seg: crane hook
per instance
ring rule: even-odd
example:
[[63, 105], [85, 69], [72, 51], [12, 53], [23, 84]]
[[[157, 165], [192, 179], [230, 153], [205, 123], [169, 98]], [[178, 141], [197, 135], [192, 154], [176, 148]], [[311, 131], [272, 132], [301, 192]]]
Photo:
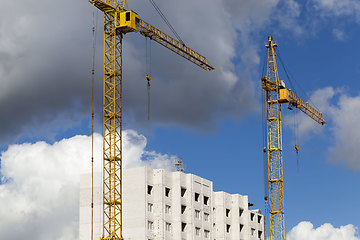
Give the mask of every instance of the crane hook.
[[146, 77], [147, 81], [147, 85], [148, 101], [148, 122], [150, 122], [150, 97], [151, 99], [150, 94], [150, 84], [151, 76], [147, 74]]
[[294, 145], [296, 153], [298, 154], [299, 150], [299, 145], [295, 144], [295, 147]]

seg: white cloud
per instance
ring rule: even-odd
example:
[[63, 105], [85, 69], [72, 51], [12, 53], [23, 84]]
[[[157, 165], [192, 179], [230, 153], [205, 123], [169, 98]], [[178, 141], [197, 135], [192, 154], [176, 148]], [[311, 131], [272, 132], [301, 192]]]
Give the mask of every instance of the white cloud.
[[346, 36], [345, 32], [341, 29], [337, 28], [334, 28], [332, 32], [336, 39], [340, 41], [344, 41], [346, 37]]
[[322, 225], [317, 228], [314, 228], [313, 224], [309, 222], [303, 221], [305, 222], [301, 222], [290, 231], [287, 235], [287, 240], [360, 240], [358, 233], [358, 229], [351, 224], [337, 228], [328, 223]]
[[324, 16], [348, 17], [353, 17], [358, 21], [360, 21], [360, 2], [357, 0], [340, 0], [342, 1], [334, 0], [313, 0], [316, 9], [320, 11]]
[[[325, 88], [316, 90], [310, 97], [309, 104], [316, 108], [318, 111], [322, 112], [326, 121], [328, 121], [329, 106], [329, 102], [334, 96], [338, 90], [336, 90], [331, 87], [327, 87]], [[308, 116], [302, 112], [298, 110], [293, 110], [298, 112], [295, 113], [296, 123], [297, 133], [301, 139], [306, 139], [312, 134], [320, 133], [324, 128]], [[285, 123], [290, 126], [293, 123], [292, 116], [288, 115], [285, 119]]]
[[[331, 132], [332, 144], [329, 148], [329, 160], [334, 163], [338, 163], [343, 164], [351, 169], [360, 170], [360, 159], [358, 156], [358, 149], [360, 145], [360, 95], [356, 96], [349, 96], [346, 91], [340, 88], [335, 89], [332, 87], [327, 87], [317, 90], [312, 94], [310, 104], [315, 103], [317, 108], [321, 110], [327, 123], [324, 127], [320, 126], [314, 121], [306, 115], [301, 112], [297, 113], [298, 126], [298, 131], [299, 135], [303, 140], [307, 139], [310, 135], [322, 132], [324, 128], [329, 128]], [[290, 118], [286, 117], [286, 122], [291, 122]]]
[[333, 124], [332, 130], [334, 135], [334, 145], [330, 149], [330, 161], [337, 163], [343, 163], [348, 167], [360, 171], [360, 160], [358, 152], [360, 144], [360, 96], [350, 96], [345, 93], [339, 96], [339, 99], [336, 105], [331, 105], [330, 112]]
[[304, 30], [299, 18], [301, 14], [301, 6], [297, 1], [293, 0], [284, 0], [279, 3], [279, 8], [275, 14], [278, 19], [280, 26], [284, 29], [291, 32], [296, 36], [298, 36], [302, 34], [304, 34]]
[[[11, 145], [1, 156], [1, 167], [2, 183], [0, 187], [0, 226], [1, 238], [16, 240], [25, 239], [36, 240], [53, 239], [60, 240], [64, 239], [71, 240], [78, 238], [79, 188], [80, 173], [90, 172], [90, 158], [91, 136], [76, 136], [71, 138], [62, 140], [53, 144], [42, 142]], [[151, 151], [146, 151], [146, 137], [132, 130], [127, 130], [123, 132], [124, 138], [124, 167], [133, 167], [147, 165], [153, 167], [170, 169], [172, 165], [172, 156]], [[95, 133], [95, 169], [100, 169], [101, 159], [102, 136]]]

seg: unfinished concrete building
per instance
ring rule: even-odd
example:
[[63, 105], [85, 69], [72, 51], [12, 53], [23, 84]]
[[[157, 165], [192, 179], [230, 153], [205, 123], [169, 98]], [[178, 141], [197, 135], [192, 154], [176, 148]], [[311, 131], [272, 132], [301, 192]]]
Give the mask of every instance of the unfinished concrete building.
[[[213, 192], [213, 182], [195, 175], [181, 172], [172, 172], [161, 169], [154, 170], [148, 167], [139, 167], [141, 168], [125, 169], [123, 175], [123, 226], [124, 240], [158, 240], [162, 239], [187, 240], [208, 239], [215, 240], [244, 240], [265, 239], [264, 228], [264, 217], [259, 210], [248, 210], [248, 197], [237, 194], [231, 194], [223, 192]], [[90, 236], [90, 175], [84, 175], [81, 179], [80, 214], [80, 240], [88, 240]], [[99, 184], [95, 189], [95, 239], [100, 239], [101, 211], [101, 200], [100, 175], [96, 175], [95, 182]]]

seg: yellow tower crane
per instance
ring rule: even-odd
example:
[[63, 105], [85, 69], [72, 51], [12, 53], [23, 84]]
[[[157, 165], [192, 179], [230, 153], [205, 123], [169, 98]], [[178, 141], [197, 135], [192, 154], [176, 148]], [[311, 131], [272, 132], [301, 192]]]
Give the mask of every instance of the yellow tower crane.
[[270, 36], [266, 45], [267, 53], [266, 76], [262, 76], [262, 87], [266, 93], [266, 147], [263, 149], [267, 156], [267, 196], [265, 196], [265, 206], [268, 212], [269, 218], [269, 228], [270, 240], [285, 240], [284, 206], [283, 172], [282, 139], [282, 137], [281, 103], [286, 103], [299, 109], [321, 125], [326, 123], [322, 114], [300, 98], [293, 92], [285, 87], [285, 84], [279, 78], [276, 61], [276, 50], [277, 44], [274, 42], [273, 37]]
[[90, 3], [104, 13], [104, 72], [103, 95], [103, 225], [102, 240], [122, 240], [122, 138], [121, 132], [122, 128], [122, 41], [124, 34], [131, 32], [138, 32], [144, 36], [151, 39], [206, 70], [213, 70], [214, 68], [205, 57], [146, 22], [139, 18], [138, 14], [133, 11], [128, 10], [127, 0], [89, 0]]

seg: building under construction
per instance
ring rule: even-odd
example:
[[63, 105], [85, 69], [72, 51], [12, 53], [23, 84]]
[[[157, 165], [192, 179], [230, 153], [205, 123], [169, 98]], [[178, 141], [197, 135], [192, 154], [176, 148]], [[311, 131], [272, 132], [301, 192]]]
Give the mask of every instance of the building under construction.
[[[259, 210], [250, 210], [248, 196], [213, 191], [213, 182], [195, 175], [177, 171], [173, 172], [162, 169], [152, 169], [148, 167], [139, 167], [141, 168], [125, 169], [123, 175], [123, 238], [129, 240], [192, 239], [215, 239], [219, 240], [232, 239], [242, 240], [265, 239], [264, 217]], [[80, 204], [80, 240], [90, 240], [90, 217], [91, 188], [89, 184], [91, 175], [82, 175], [81, 181]], [[99, 240], [101, 236], [102, 211], [101, 206], [101, 177], [98, 173], [95, 177], [94, 193], [95, 213], [94, 237]]]

